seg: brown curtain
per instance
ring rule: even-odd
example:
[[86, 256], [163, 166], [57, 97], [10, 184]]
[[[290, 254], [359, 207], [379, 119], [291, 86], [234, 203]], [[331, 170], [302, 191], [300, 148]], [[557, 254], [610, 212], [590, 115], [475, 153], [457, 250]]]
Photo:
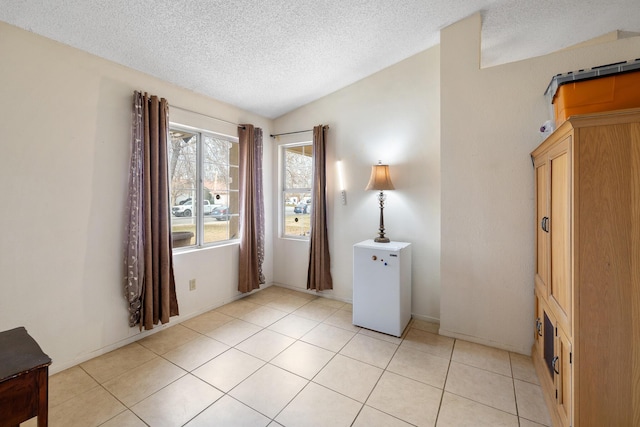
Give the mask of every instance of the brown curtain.
[[326, 151], [325, 134], [327, 126], [320, 125], [313, 128], [313, 178], [312, 201], [310, 247], [310, 252], [307, 283], [307, 289], [313, 289], [320, 291], [333, 288], [330, 267], [330, 258], [326, 217]]
[[139, 324], [140, 328], [151, 329], [160, 322], [167, 323], [170, 317], [179, 314], [172, 261], [172, 249], [169, 210], [169, 190], [167, 161], [168, 117], [168, 104], [166, 100], [135, 91], [134, 96], [134, 119], [132, 137], [132, 155], [130, 175], [129, 208], [129, 218], [126, 254], [127, 274], [125, 287], [130, 311], [129, 317], [130, 327]]
[[265, 283], [265, 278], [262, 271], [262, 266], [264, 258], [264, 207], [262, 189], [262, 130], [246, 123], [238, 127], [240, 164], [239, 196], [240, 202], [240, 245], [238, 290], [243, 293], [258, 289], [260, 285]]
[[126, 234], [126, 241], [124, 261], [125, 265], [125, 296], [128, 302], [129, 320], [129, 326], [132, 327], [139, 324], [141, 316], [141, 297], [144, 266], [143, 227], [143, 209], [142, 200], [144, 182], [143, 177], [144, 152], [143, 145], [144, 126], [142, 117], [143, 111], [143, 97], [141, 93], [135, 91], [132, 119], [131, 152], [129, 176], [128, 208], [127, 212], [128, 216]]

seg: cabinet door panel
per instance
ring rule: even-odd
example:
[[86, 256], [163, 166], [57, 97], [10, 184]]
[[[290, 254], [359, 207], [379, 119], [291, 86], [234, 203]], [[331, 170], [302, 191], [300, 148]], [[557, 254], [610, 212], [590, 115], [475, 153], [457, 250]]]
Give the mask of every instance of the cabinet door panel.
[[571, 171], [570, 145], [571, 137], [569, 136], [556, 146], [549, 154], [550, 182], [550, 261], [549, 300], [556, 312], [559, 321], [565, 329], [570, 331], [571, 305], [570, 240], [571, 181], [570, 177]]
[[548, 194], [549, 196], [547, 157], [546, 155], [538, 157], [534, 160], [535, 168], [536, 192], [536, 267], [535, 284], [546, 299], [548, 295], [548, 290], [547, 286], [549, 278], [549, 225]]
[[556, 349], [557, 360], [555, 364], [556, 371], [555, 382], [557, 394], [557, 402], [558, 412], [564, 426], [571, 426], [572, 406], [572, 354], [571, 343], [567, 336], [561, 328], [557, 328]]
[[544, 303], [542, 298], [537, 290], [535, 292], [535, 313], [534, 336], [535, 348], [538, 354], [541, 358], [543, 357], [544, 339]]

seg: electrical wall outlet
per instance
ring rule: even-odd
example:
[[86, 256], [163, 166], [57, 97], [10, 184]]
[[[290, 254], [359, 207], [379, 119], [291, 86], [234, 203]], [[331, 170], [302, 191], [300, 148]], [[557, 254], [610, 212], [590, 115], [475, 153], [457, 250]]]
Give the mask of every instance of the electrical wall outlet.
[[192, 291], [196, 289], [196, 279], [193, 279], [189, 280], [189, 290]]

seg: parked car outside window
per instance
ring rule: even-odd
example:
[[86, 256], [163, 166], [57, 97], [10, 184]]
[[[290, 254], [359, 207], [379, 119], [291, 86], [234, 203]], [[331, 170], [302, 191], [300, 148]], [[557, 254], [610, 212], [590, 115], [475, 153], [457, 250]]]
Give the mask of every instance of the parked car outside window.
[[294, 207], [294, 213], [298, 213], [307, 214], [311, 212], [311, 205], [303, 202], [298, 204]]
[[[191, 203], [191, 199], [186, 199], [189, 201], [180, 202], [180, 204], [172, 207], [171, 211], [174, 216], [179, 217], [188, 217], [192, 216], [193, 212], [195, 211]], [[214, 206], [207, 200], [203, 200], [203, 212], [205, 216], [211, 214]]]
[[229, 211], [229, 207], [225, 205], [216, 205], [212, 211], [210, 215], [219, 221], [225, 221], [229, 220], [230, 216]]

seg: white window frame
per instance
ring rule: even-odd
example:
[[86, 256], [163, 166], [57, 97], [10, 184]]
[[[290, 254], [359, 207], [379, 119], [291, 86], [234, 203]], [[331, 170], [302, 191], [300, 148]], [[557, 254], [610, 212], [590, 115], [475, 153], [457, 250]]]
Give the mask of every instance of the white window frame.
[[[307, 146], [312, 150], [313, 148], [313, 140], [293, 143], [283, 144], [279, 146], [279, 174], [281, 183], [280, 184], [279, 208], [278, 208], [280, 220], [279, 222], [280, 226], [280, 238], [286, 239], [305, 240], [310, 240], [310, 235], [298, 235], [286, 234], [286, 216], [285, 207], [286, 193], [296, 192], [312, 194], [312, 187], [306, 188], [286, 188], [286, 166], [285, 153], [287, 148]], [[312, 175], [313, 177], [313, 170], [311, 170]]]
[[[199, 249], [239, 242], [239, 231], [236, 238], [204, 243], [204, 201], [202, 195], [204, 191], [204, 180], [203, 176], [204, 166], [203, 146], [204, 136], [207, 136], [228, 141], [236, 144], [240, 143], [238, 137], [231, 136], [201, 128], [170, 122], [169, 125], [169, 130], [183, 131], [198, 135], [196, 145], [196, 186], [195, 191], [197, 196], [195, 209], [196, 217], [196, 222], [195, 243], [196, 244], [172, 249], [176, 252], [187, 250]], [[228, 164], [229, 170], [233, 168], [239, 168], [239, 164], [235, 165]], [[230, 216], [239, 217], [239, 213], [230, 213]], [[240, 190], [232, 190], [228, 188], [228, 193], [237, 192]], [[171, 219], [173, 219], [173, 215], [170, 208], [169, 214]], [[239, 170], [235, 176], [239, 176]], [[230, 173], [231, 177], [235, 175]]]

